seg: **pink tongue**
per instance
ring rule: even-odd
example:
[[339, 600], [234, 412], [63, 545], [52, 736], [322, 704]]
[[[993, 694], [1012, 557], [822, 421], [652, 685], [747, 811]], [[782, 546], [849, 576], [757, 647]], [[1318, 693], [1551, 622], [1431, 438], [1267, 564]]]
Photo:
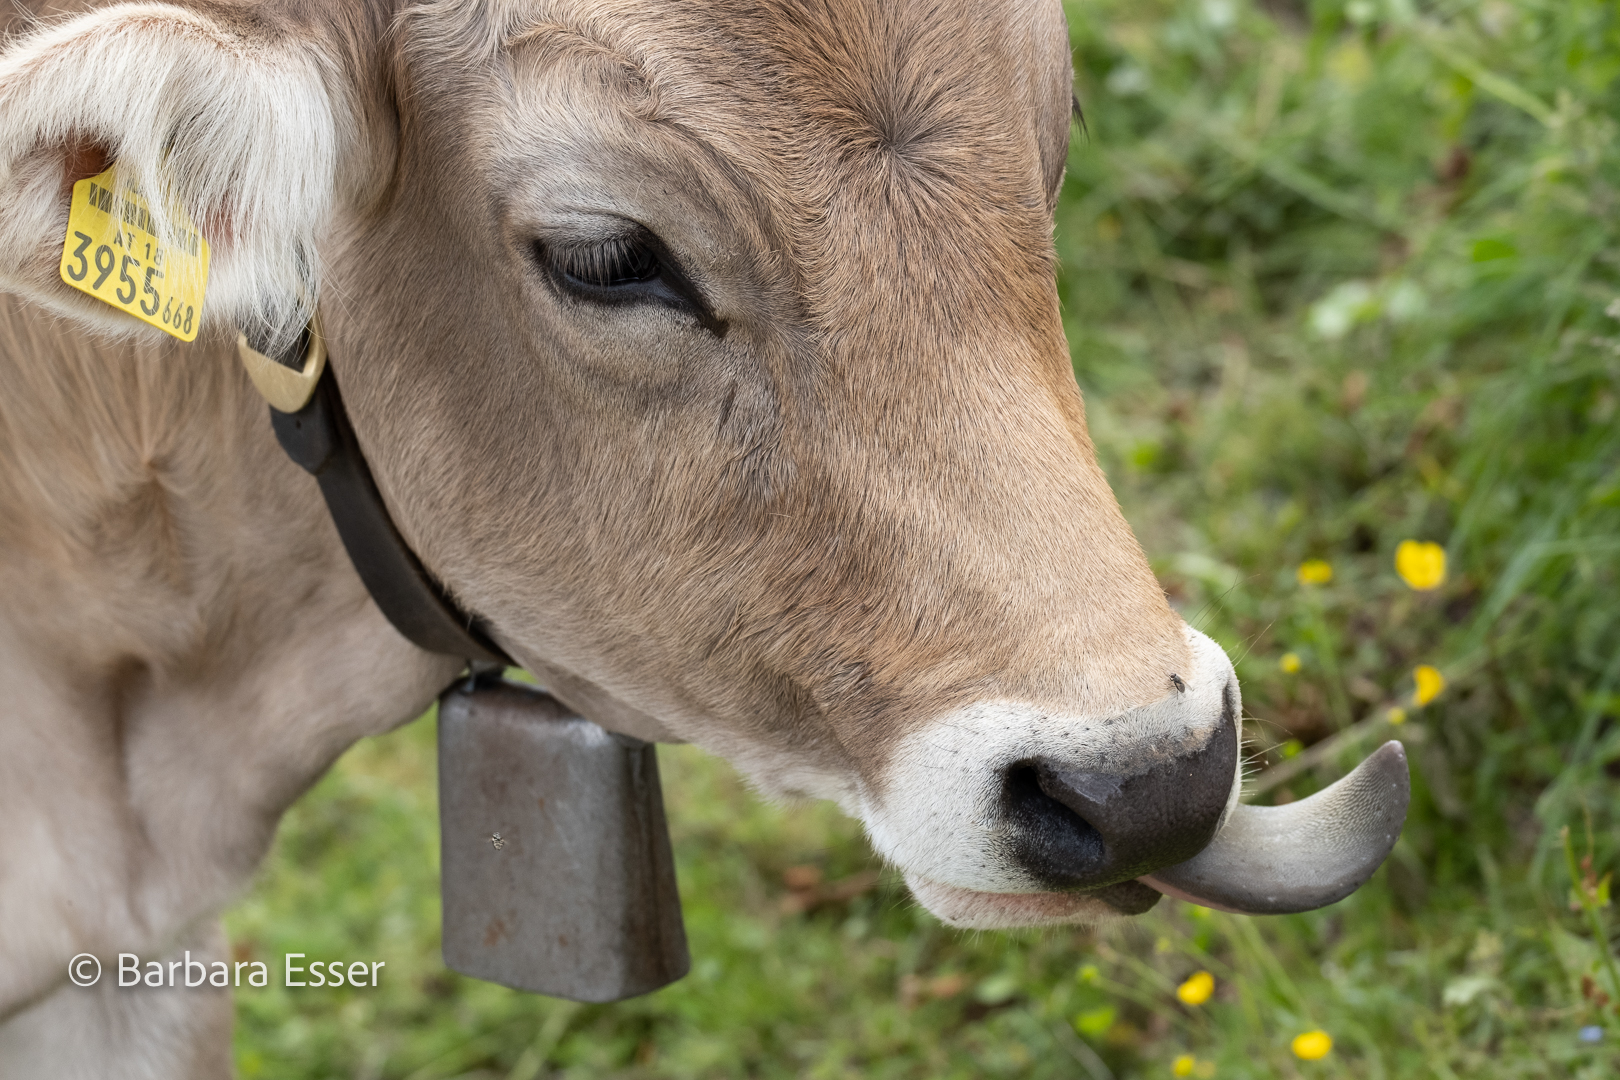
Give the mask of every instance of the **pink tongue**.
[[1208, 908], [1241, 914], [1277, 914], [1314, 910], [1344, 898], [1365, 882], [1385, 859], [1398, 838], [1410, 798], [1409, 774], [1402, 745], [1390, 740], [1345, 777], [1309, 798], [1278, 807], [1238, 806], [1215, 839], [1194, 858], [1137, 879], [1162, 893]]

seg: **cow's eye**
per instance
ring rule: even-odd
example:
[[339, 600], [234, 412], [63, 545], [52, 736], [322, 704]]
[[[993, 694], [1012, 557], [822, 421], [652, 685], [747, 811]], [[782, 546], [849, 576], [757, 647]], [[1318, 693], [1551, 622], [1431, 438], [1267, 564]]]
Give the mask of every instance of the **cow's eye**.
[[592, 288], [616, 288], [646, 283], [658, 277], [661, 269], [658, 255], [648, 246], [633, 239], [625, 238], [575, 246], [558, 246], [547, 249], [552, 267], [571, 284]]
[[723, 337], [727, 324], [716, 318], [704, 296], [655, 235], [641, 228], [616, 237], [588, 240], [564, 239], [535, 241], [535, 258], [558, 288], [584, 301], [600, 304], [657, 304], [682, 310], [694, 315], [702, 326]]

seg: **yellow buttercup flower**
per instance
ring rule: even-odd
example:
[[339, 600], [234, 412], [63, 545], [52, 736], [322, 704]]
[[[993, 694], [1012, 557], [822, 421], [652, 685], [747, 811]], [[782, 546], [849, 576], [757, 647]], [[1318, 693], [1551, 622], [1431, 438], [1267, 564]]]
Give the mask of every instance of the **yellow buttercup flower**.
[[1414, 698], [1416, 705], [1423, 706], [1429, 704], [1443, 692], [1447, 684], [1445, 678], [1439, 670], [1432, 666], [1424, 664], [1415, 668], [1413, 674], [1416, 688]]
[[1177, 988], [1176, 995], [1181, 1002], [1189, 1006], [1198, 1006], [1208, 1001], [1212, 995], [1214, 987], [1214, 978], [1208, 971], [1199, 971], [1192, 975]]
[[1401, 541], [1397, 548], [1395, 558], [1397, 573], [1411, 588], [1421, 591], [1434, 590], [1444, 582], [1446, 574], [1446, 557], [1444, 549], [1436, 543], [1410, 540]]
[[1405, 709], [1398, 706], [1389, 708], [1386, 718], [1391, 725], [1399, 725], [1404, 723], [1408, 717]]
[[1301, 563], [1296, 572], [1296, 577], [1301, 584], [1308, 585], [1316, 585], [1325, 584], [1331, 581], [1333, 577], [1333, 568], [1327, 561], [1319, 559], [1310, 559]]
[[1323, 1059], [1332, 1050], [1333, 1040], [1329, 1034], [1321, 1030], [1314, 1030], [1300, 1034], [1292, 1040], [1291, 1047], [1294, 1054], [1301, 1059], [1311, 1061]]
[[1279, 666], [1282, 671], [1289, 674], [1297, 673], [1301, 669], [1302, 663], [1300, 658], [1297, 653], [1291, 652], [1284, 653], [1279, 661]]
[[1187, 1077], [1192, 1075], [1197, 1061], [1192, 1054], [1181, 1054], [1172, 1060], [1172, 1074], [1176, 1077]]

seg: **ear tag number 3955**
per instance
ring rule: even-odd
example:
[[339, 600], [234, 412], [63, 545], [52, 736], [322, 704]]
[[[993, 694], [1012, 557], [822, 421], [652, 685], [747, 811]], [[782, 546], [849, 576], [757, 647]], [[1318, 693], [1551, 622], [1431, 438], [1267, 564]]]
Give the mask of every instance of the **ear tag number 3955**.
[[134, 186], [118, 178], [116, 165], [97, 176], [74, 184], [59, 276], [67, 284], [186, 342], [194, 340], [199, 330], [208, 269], [209, 245], [177, 206], [170, 211], [170, 237], [161, 239], [147, 202]]

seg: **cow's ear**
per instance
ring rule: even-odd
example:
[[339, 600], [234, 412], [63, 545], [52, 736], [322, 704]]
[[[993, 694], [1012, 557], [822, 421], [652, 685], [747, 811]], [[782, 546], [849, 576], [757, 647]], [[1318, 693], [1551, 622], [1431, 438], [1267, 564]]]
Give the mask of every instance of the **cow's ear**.
[[178, 205], [210, 242], [211, 256], [203, 323], [242, 327], [259, 343], [273, 348], [301, 330], [318, 289], [314, 238], [332, 208], [335, 172], [348, 114], [315, 43], [294, 33], [279, 34], [254, 17], [230, 23], [166, 4], [120, 4], [22, 36], [0, 53], [0, 288], [19, 293], [82, 321], [125, 332], [142, 328], [133, 318], [63, 284], [59, 275], [73, 183], [117, 163], [121, 176], [134, 181], [154, 207]]

